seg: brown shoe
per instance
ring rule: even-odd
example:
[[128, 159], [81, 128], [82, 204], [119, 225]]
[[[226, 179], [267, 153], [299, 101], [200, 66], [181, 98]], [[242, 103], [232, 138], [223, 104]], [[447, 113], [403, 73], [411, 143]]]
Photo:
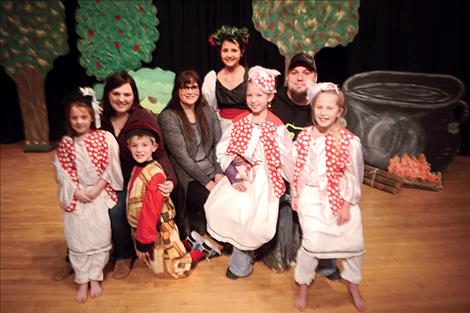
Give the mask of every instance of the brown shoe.
[[73, 274], [74, 271], [70, 263], [64, 261], [57, 270], [53, 273], [52, 278], [55, 281], [61, 281], [65, 279], [70, 275]]
[[121, 260], [117, 260], [114, 267], [113, 276], [114, 279], [121, 279], [126, 277], [130, 274], [131, 270], [132, 263], [132, 259], [119, 259]]

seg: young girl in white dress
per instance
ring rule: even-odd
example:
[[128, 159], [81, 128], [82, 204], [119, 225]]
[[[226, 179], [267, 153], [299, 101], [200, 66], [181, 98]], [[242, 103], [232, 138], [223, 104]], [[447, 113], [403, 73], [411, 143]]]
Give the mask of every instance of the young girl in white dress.
[[123, 189], [123, 181], [119, 159], [119, 148], [114, 136], [108, 132], [95, 129], [99, 126], [99, 105], [91, 88], [80, 88], [80, 90], [70, 96], [66, 101], [66, 113], [68, 129], [68, 135], [64, 136], [60, 142], [54, 160], [59, 202], [63, 210], [65, 239], [67, 243], [70, 261], [75, 272], [75, 282], [79, 285], [74, 301], [81, 303], [86, 301], [89, 287], [91, 297], [99, 297], [102, 292], [103, 268], [107, 264], [111, 247], [111, 228], [108, 209], [113, 207], [116, 203], [117, 198], [116, 191]]
[[294, 303], [297, 309], [303, 311], [307, 304], [308, 288], [314, 278], [319, 259], [343, 258], [343, 270], [340, 275], [346, 281], [355, 306], [360, 311], [365, 310], [365, 303], [359, 291], [359, 283], [362, 277], [362, 266], [364, 250], [364, 243], [360, 209], [358, 205], [360, 198], [364, 166], [360, 139], [345, 128], [345, 121], [343, 117], [345, 112], [344, 96], [334, 83], [320, 83], [309, 87], [308, 99], [311, 104], [313, 125], [301, 131], [295, 142], [296, 152], [294, 170], [291, 183], [292, 189], [292, 207], [298, 214], [302, 232], [302, 242], [298, 251], [295, 272], [295, 279], [299, 287]]
[[212, 190], [205, 204], [208, 233], [217, 240], [231, 243], [234, 247], [226, 274], [228, 278], [234, 279], [248, 276], [252, 273], [252, 263], [255, 250], [265, 243], [272, 239], [275, 233], [278, 214], [279, 197], [286, 191], [282, 176], [289, 177], [287, 169], [292, 169], [292, 160], [291, 153], [293, 145], [288, 132], [280, 119], [268, 110], [269, 103], [273, 100], [275, 91], [275, 77], [280, 73], [276, 71], [256, 66], [249, 70], [246, 102], [252, 113], [246, 113], [239, 116], [223, 135], [216, 150], [218, 160], [226, 175]]

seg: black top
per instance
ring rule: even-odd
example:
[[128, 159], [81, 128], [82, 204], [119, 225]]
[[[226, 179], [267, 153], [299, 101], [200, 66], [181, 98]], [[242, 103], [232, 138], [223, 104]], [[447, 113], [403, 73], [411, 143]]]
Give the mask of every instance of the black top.
[[248, 76], [248, 72], [245, 67], [244, 81], [237, 86], [233, 90], [228, 89], [222, 85], [217, 78], [216, 83], [215, 94], [216, 92], [217, 105], [219, 109], [248, 109], [246, 102], [246, 92]]
[[309, 105], [305, 106], [298, 105], [291, 100], [287, 95], [287, 87], [281, 87], [273, 101], [272, 105], [272, 109], [273, 113], [281, 119], [294, 140], [301, 131], [306, 127], [312, 125], [311, 110]]

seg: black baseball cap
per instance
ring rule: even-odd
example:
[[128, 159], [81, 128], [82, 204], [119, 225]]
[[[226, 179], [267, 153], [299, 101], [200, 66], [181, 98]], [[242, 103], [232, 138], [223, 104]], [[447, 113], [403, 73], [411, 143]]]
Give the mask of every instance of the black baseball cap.
[[316, 64], [313, 56], [303, 52], [294, 55], [291, 60], [289, 65], [288, 70], [289, 71], [293, 68], [300, 65], [304, 66], [310, 70], [316, 72], [317, 72]]

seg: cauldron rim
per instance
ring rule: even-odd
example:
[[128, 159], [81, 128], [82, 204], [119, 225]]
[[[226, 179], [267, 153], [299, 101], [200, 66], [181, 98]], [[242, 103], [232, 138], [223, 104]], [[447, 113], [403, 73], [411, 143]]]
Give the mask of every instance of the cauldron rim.
[[[391, 100], [358, 94], [353, 88], [356, 86], [350, 87], [352, 83], [364, 78], [376, 76], [378, 77], [387, 75], [395, 77], [405, 77], [409, 79], [411, 77], [423, 77], [435, 80], [444, 79], [452, 82], [456, 84], [455, 92], [453, 96], [446, 100], [441, 102], [434, 102], [428, 105], [423, 106], [427, 108], [441, 108], [458, 102], [462, 97], [464, 93], [464, 85], [462, 81], [456, 77], [451, 75], [434, 73], [407, 72], [401, 71], [386, 71], [379, 70], [375, 71], [370, 71], [354, 74], [345, 81], [342, 88], [345, 96], [364, 101], [372, 101], [376, 100], [383, 104], [406, 108], [411, 108], [406, 102], [398, 100]], [[421, 84], [421, 86], [436, 87], [429, 84]], [[386, 83], [392, 83], [388, 81], [383, 81]]]

